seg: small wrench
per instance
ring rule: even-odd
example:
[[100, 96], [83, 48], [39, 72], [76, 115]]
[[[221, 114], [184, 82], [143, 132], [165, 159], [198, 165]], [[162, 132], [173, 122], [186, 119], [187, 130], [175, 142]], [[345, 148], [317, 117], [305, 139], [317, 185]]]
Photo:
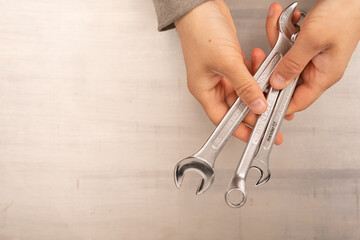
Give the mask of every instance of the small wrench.
[[[269, 166], [269, 157], [277, 135], [279, 131], [287, 109], [292, 96], [297, 84], [299, 77], [298, 75], [285, 89], [283, 89], [280, 93], [277, 101], [272, 115], [266, 130], [264, 134], [262, 142], [256, 155], [252, 163], [252, 167], [257, 168], [260, 172], [261, 175], [259, 179], [256, 184], [257, 187], [265, 183], [270, 179], [271, 173]], [[298, 32], [292, 36], [291, 41], [295, 42]], [[305, 17], [307, 13], [301, 10], [302, 17]]]
[[[204, 192], [212, 185], [215, 176], [213, 166], [218, 155], [235, 130], [239, 125], [249, 111], [249, 109], [239, 97], [203, 146], [197, 153], [178, 162], [175, 167], [174, 172], [174, 178], [176, 186], [180, 188], [186, 171], [191, 170], [198, 172], [203, 177], [196, 193], [200, 194]], [[273, 71], [279, 62], [292, 45], [290, 39], [293, 34], [298, 31], [298, 28], [292, 24], [292, 17], [298, 2], [295, 2], [283, 11], [279, 19], [279, 35], [278, 40], [275, 46], [258, 70], [254, 77], [257, 81], [261, 89], [264, 91], [268, 85], [269, 79]]]
[[270, 119], [269, 123], [263, 137], [261, 144], [257, 153], [252, 163], [252, 167], [256, 168], [260, 171], [261, 175], [259, 179], [256, 184], [257, 186], [261, 185], [265, 183], [270, 179], [271, 173], [269, 166], [269, 157], [277, 135], [279, 131], [289, 103], [296, 86], [299, 77], [298, 77], [293, 81], [284, 89], [280, 93], [272, 115]]
[[[267, 126], [271, 116], [279, 94], [279, 91], [271, 88], [268, 94], [267, 99], [268, 106], [265, 112], [259, 116], [256, 122], [249, 140], [247, 144], [237, 168], [236, 172], [225, 195], [225, 199], [228, 205], [235, 208], [240, 207], [246, 202], [245, 181], [247, 175], [250, 168], [252, 164], [253, 159], [259, 147], [261, 141], [264, 134], [265, 129]], [[235, 191], [240, 191], [242, 195], [242, 200], [234, 204], [230, 198], [231, 193]]]

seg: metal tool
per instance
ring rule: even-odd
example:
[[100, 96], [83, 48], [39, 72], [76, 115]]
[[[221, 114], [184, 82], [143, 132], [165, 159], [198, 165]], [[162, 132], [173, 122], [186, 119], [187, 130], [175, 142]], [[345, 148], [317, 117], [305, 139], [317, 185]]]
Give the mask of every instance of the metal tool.
[[[269, 166], [269, 157], [277, 135], [278, 133], [289, 103], [296, 86], [299, 77], [298, 77], [288, 85], [285, 89], [281, 90], [275, 102], [273, 102], [274, 97], [269, 96], [272, 92], [270, 91], [267, 99], [268, 103], [268, 109], [258, 119], [253, 130], [252, 134], [237, 168], [236, 172], [225, 195], [225, 199], [228, 205], [235, 208], [239, 208], [245, 204], [247, 197], [245, 189], [245, 183], [246, 177], [250, 168], [255, 168], [260, 171], [261, 175], [256, 184], [258, 186], [267, 182], [270, 178], [271, 174]], [[230, 198], [230, 194], [235, 191], [240, 191], [242, 198], [241, 200], [235, 203], [234, 204]], [[265, 131], [264, 127], [265, 123], [267, 126]]]
[[259, 170], [261, 175], [259, 179], [256, 184], [257, 186], [261, 185], [265, 183], [270, 179], [271, 173], [269, 166], [269, 157], [277, 135], [279, 131], [292, 95], [297, 83], [299, 77], [298, 77], [293, 81], [284, 89], [280, 93], [268, 125], [264, 134], [263, 139], [260, 146], [258, 151], [253, 161], [251, 166]]
[[[273, 144], [280, 127], [281, 120], [278, 118], [283, 118], [289, 101], [295, 88], [297, 79], [281, 92], [280, 96], [276, 103], [275, 109], [273, 114], [271, 114], [275, 103], [273, 105], [271, 96], [274, 91], [269, 91], [268, 104], [268, 109], [258, 118], [249, 141], [247, 145], [230, 184], [225, 195], [225, 199], [228, 205], [235, 208], [242, 207], [245, 203], [247, 198], [245, 188], [245, 182], [248, 172], [251, 167], [254, 167], [260, 170], [261, 176], [257, 183], [257, 185], [264, 183], [270, 178], [270, 171], [268, 165], [268, 158]], [[280, 28], [278, 40], [272, 51], [278, 52], [282, 57], [290, 48], [294, 42], [299, 30], [298, 26], [292, 24], [291, 19], [297, 4], [294, 3], [285, 9], [279, 19], [279, 28]], [[234, 201], [234, 198], [229, 197], [235, 192], [240, 192], [242, 198], [238, 201]], [[255, 155], [257, 157], [254, 163], [253, 162]], [[256, 155], [259, 150], [260, 154]], [[268, 124], [270, 120], [270, 126]], [[262, 141], [264, 135], [264, 140]]]
[[[196, 193], [200, 194], [206, 191], [212, 184], [214, 180], [214, 166], [216, 158], [230, 137], [249, 111], [249, 108], [238, 98], [204, 145], [198, 152], [193, 155], [182, 160], [176, 164], [174, 171], [174, 177], [176, 185], [179, 189], [182, 184], [185, 172], [190, 170], [198, 172], [203, 177]], [[283, 11], [279, 19], [279, 35], [278, 40], [275, 46], [258, 70], [254, 77], [257, 81], [261, 89], [264, 91], [268, 85], [271, 74], [281, 59], [290, 48], [292, 46], [291, 37], [299, 29], [292, 22], [292, 16], [297, 5], [296, 1]]]
[[[256, 184], [257, 187], [265, 183], [270, 179], [271, 173], [269, 166], [269, 159], [271, 151], [283, 120], [287, 109], [294, 91], [296, 87], [299, 77], [298, 76], [286, 87], [280, 93], [268, 125], [263, 137], [261, 144], [257, 153], [253, 161], [251, 166], [259, 170], [261, 175], [259, 179]], [[294, 43], [299, 32], [293, 34], [291, 40]], [[306, 16], [306, 12], [300, 11], [303, 18]]]
[[[268, 105], [266, 111], [258, 117], [247, 145], [244, 151], [238, 166], [235, 174], [232, 180], [228, 190], [225, 196], [226, 202], [232, 207], [240, 207], [246, 202], [245, 181], [248, 171], [252, 165], [252, 161], [256, 153], [264, 134], [264, 132], [267, 126], [274, 108], [274, 106], [278, 97], [279, 91], [271, 88], [269, 92], [267, 97], [267, 101]], [[241, 201], [234, 203], [231, 201], [230, 196], [231, 193], [239, 190], [241, 193], [242, 197]]]

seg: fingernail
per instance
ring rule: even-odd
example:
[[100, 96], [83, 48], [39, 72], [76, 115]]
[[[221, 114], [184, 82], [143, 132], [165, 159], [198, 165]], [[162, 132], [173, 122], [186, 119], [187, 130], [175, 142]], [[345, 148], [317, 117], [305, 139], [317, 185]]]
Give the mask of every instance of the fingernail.
[[272, 17], [274, 14], [274, 9], [271, 7], [270, 6], [268, 13], [268, 17]]
[[266, 109], [266, 105], [263, 100], [259, 98], [259, 99], [256, 100], [251, 103], [249, 107], [254, 113], [259, 114], [263, 113]]
[[286, 82], [285, 78], [280, 75], [281, 74], [276, 73], [275, 74], [274, 73], [271, 81], [271, 85], [276, 89], [281, 89], [285, 86]]

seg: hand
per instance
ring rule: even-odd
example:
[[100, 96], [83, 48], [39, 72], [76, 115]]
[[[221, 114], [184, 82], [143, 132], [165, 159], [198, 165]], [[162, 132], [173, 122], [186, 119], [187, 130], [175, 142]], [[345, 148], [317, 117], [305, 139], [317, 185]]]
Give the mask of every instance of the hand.
[[[176, 27], [181, 40], [187, 73], [188, 83], [188, 88], [193, 95], [200, 103], [211, 120], [217, 125], [222, 119], [233, 103], [239, 97], [250, 107], [251, 111], [233, 134], [246, 142], [251, 134], [251, 128], [246, 125], [254, 126], [257, 116], [255, 115], [265, 111], [267, 106], [265, 97], [252, 75], [257, 69], [261, 63], [265, 58], [265, 53], [260, 49], [254, 49], [251, 54], [252, 60], [246, 59], [239, 44], [234, 23], [228, 8], [223, 0], [213, 0], [204, 3], [197, 7], [175, 22]], [[282, 141], [282, 134], [279, 133], [275, 143], [279, 145]], [[268, 27], [270, 32], [276, 32], [276, 21], [272, 28]]]
[[[302, 23], [300, 32], [293, 46], [281, 61], [273, 73], [270, 81], [272, 86], [277, 89], [281, 89], [288, 85], [295, 77], [301, 74], [303, 81], [296, 89], [294, 93], [285, 117], [290, 120], [294, 117], [294, 113], [305, 109], [309, 106], [327, 89], [341, 79], [349, 61], [360, 39], [360, 0], [318, 0], [314, 6], [305, 17]], [[273, 14], [268, 18], [277, 19], [283, 10], [279, 4], [273, 4], [270, 8]]]

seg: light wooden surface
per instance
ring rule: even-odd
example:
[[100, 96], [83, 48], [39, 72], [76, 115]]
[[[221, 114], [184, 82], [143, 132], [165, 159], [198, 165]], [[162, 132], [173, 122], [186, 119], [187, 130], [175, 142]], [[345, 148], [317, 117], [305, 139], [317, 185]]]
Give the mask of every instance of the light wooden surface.
[[[233, 138], [219, 157], [216, 167], [216, 180], [212, 188], [203, 196], [195, 196], [194, 192], [199, 180], [195, 173], [188, 175], [180, 192], [173, 184], [173, 167], [178, 160], [193, 153], [202, 145], [214, 128], [198, 104], [186, 89], [186, 76], [179, 41], [175, 30], [158, 34], [155, 14], [151, 1], [131, 0], [76, 1], [71, 0], [38, 1], [32, 0], [0, 0], [0, 240], [54, 240], [58, 239], [77, 240], [204, 239], [308, 239], [360, 239], [360, 123], [359, 98], [360, 50], [355, 51], [343, 80], [328, 91], [309, 109], [297, 115], [294, 121], [284, 123], [285, 144], [274, 149], [271, 159], [272, 180], [261, 188], [252, 187], [253, 180], [248, 182], [248, 203], [240, 210], [229, 209], [224, 202], [224, 193], [245, 144]], [[264, 26], [269, 1], [232, 1], [228, 1], [237, 26], [241, 43], [247, 55], [253, 47], [262, 47], [269, 51]], [[310, 8], [312, 1], [302, 1], [302, 8]], [[280, 1], [284, 6], [291, 1]], [[250, 178], [258, 176], [255, 171]]]

